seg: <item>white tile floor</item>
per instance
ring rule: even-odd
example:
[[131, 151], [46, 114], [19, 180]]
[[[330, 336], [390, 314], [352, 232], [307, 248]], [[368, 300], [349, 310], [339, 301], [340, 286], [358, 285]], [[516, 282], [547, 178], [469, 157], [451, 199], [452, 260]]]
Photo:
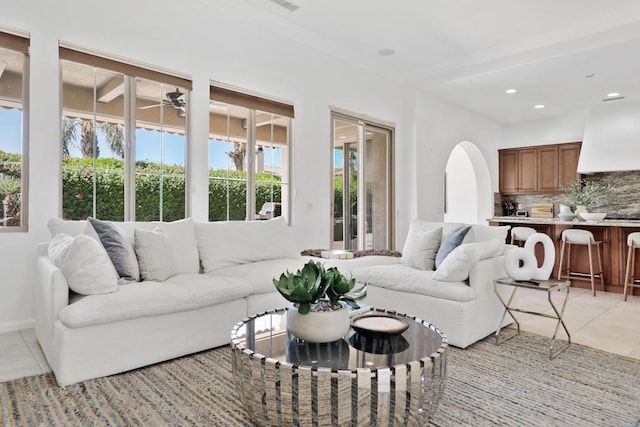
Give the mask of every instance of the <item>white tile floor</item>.
[[[625, 303], [621, 294], [598, 292], [596, 297], [592, 296], [590, 291], [585, 289], [571, 288], [565, 314], [565, 321], [574, 342], [640, 360], [640, 296], [630, 297]], [[49, 372], [50, 368], [37, 341], [33, 329], [0, 334], [0, 382], [27, 376]], [[524, 289], [518, 289], [515, 299], [515, 304], [522, 309], [552, 313], [552, 308], [548, 305], [546, 292]], [[520, 313], [515, 313], [524, 330], [551, 337], [556, 320]], [[566, 339], [562, 330], [558, 334], [558, 339]], [[559, 301], [562, 295], [558, 293], [551, 297]]]

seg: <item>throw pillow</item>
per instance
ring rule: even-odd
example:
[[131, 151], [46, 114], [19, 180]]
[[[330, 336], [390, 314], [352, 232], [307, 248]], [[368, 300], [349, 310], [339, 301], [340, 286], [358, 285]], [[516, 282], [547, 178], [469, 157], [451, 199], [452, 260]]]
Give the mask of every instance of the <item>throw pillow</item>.
[[443, 229], [439, 227], [431, 231], [419, 232], [410, 231], [402, 251], [401, 263], [408, 266], [422, 270], [433, 270], [435, 263], [435, 257], [440, 244]]
[[497, 256], [501, 253], [505, 244], [495, 239], [486, 241], [471, 243], [463, 243], [453, 250], [449, 254], [433, 274], [432, 277], [435, 280], [451, 282], [460, 282], [468, 279], [472, 267], [480, 260]]
[[107, 252], [117, 272], [121, 278], [127, 281], [140, 281], [140, 273], [137, 258], [133, 247], [125, 233], [109, 221], [98, 220], [92, 217], [88, 218], [86, 234], [90, 236], [94, 233], [98, 238]]
[[106, 252], [100, 243], [88, 236], [82, 234], [75, 237], [59, 232], [50, 242], [48, 248], [49, 259], [62, 270], [66, 277], [70, 289], [78, 294], [87, 295], [110, 293], [117, 290], [118, 278], [115, 269]]
[[61, 233], [73, 236], [76, 236], [83, 233], [86, 226], [86, 221], [64, 220], [56, 217], [52, 217], [48, 219], [47, 226], [50, 232], [52, 238]]
[[175, 269], [174, 258], [167, 234], [161, 228], [157, 227], [153, 230], [146, 230], [134, 229], [134, 248], [138, 261], [142, 280], [158, 281], [162, 282], [176, 274]]
[[464, 238], [471, 228], [470, 226], [463, 226], [458, 228], [448, 235], [442, 242], [438, 251], [436, 255], [435, 262], [435, 268], [438, 269], [440, 265], [449, 254], [450, 253], [461, 244]]
[[169, 222], [158, 222], [153, 224], [160, 227], [166, 234], [168, 238], [173, 255], [174, 260], [175, 274], [186, 274], [190, 273], [197, 274], [200, 269], [200, 261], [196, 239], [194, 223], [190, 217], [186, 219]]

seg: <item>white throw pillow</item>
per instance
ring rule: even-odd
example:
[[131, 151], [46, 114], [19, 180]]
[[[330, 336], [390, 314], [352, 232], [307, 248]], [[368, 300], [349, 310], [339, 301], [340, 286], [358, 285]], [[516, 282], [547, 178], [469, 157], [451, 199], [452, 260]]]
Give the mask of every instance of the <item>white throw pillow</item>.
[[441, 281], [456, 282], [467, 280], [472, 267], [480, 260], [497, 256], [503, 251], [504, 243], [496, 239], [492, 239], [483, 242], [463, 243], [450, 252], [433, 274], [433, 279]]
[[163, 282], [170, 277], [174, 276], [176, 272], [174, 261], [174, 257], [167, 234], [159, 227], [157, 227], [153, 230], [148, 230], [134, 229], [134, 246], [139, 265], [142, 280], [147, 280]]
[[433, 270], [435, 263], [435, 257], [440, 244], [442, 233], [442, 226], [429, 231], [418, 231], [410, 230], [408, 237], [403, 248], [402, 254], [401, 263], [408, 266], [422, 270]]
[[85, 229], [86, 225], [86, 221], [74, 220], [63, 220], [59, 218], [55, 217], [50, 217], [48, 221], [47, 225], [50, 232], [52, 238], [61, 233], [73, 236], [76, 236], [83, 233]]
[[88, 236], [81, 234], [75, 237], [62, 233], [58, 233], [49, 244], [48, 249], [49, 256], [53, 263], [61, 268], [67, 279], [70, 289], [79, 294], [88, 295], [109, 293], [117, 290], [118, 284], [118, 277], [113, 265], [106, 251], [100, 243]]
[[253, 262], [282, 258], [297, 258], [299, 255], [291, 229], [281, 216], [273, 219], [264, 221], [228, 221], [201, 223], [195, 222], [196, 238], [201, 261], [205, 274], [221, 268]]
[[200, 262], [195, 232], [194, 223], [191, 218], [169, 222], [163, 222], [155, 223], [167, 234], [174, 260], [175, 274], [187, 274], [191, 273], [196, 274], [200, 272]]

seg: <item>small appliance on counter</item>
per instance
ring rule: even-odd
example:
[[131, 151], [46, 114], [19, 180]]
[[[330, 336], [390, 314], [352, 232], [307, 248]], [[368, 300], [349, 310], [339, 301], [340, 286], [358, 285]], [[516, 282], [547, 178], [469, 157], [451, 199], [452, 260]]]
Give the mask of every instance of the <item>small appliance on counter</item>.
[[519, 204], [518, 203], [517, 208], [515, 215], [519, 217], [527, 217], [528, 215], [528, 213], [525, 209], [524, 211], [524, 206], [523, 204]]
[[513, 216], [515, 212], [515, 208], [512, 202], [510, 201], [505, 200], [502, 204], [503, 210], [503, 215], [506, 216]]

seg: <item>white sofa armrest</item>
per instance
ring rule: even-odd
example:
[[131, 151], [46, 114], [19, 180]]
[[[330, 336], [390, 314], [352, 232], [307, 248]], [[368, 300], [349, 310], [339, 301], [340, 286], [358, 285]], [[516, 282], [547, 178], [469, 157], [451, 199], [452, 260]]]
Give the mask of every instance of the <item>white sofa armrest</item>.
[[493, 293], [493, 281], [499, 278], [506, 277], [507, 273], [504, 269], [504, 256], [498, 256], [480, 260], [474, 265], [470, 271], [469, 278], [469, 285], [477, 291], [481, 293], [489, 291]]
[[37, 283], [35, 291], [35, 327], [36, 335], [46, 353], [51, 346], [53, 333], [53, 328], [58, 316], [59, 311], [69, 304], [69, 289], [67, 280], [61, 269], [51, 262], [48, 256], [48, 244], [44, 243], [38, 245], [37, 268], [38, 270]]

